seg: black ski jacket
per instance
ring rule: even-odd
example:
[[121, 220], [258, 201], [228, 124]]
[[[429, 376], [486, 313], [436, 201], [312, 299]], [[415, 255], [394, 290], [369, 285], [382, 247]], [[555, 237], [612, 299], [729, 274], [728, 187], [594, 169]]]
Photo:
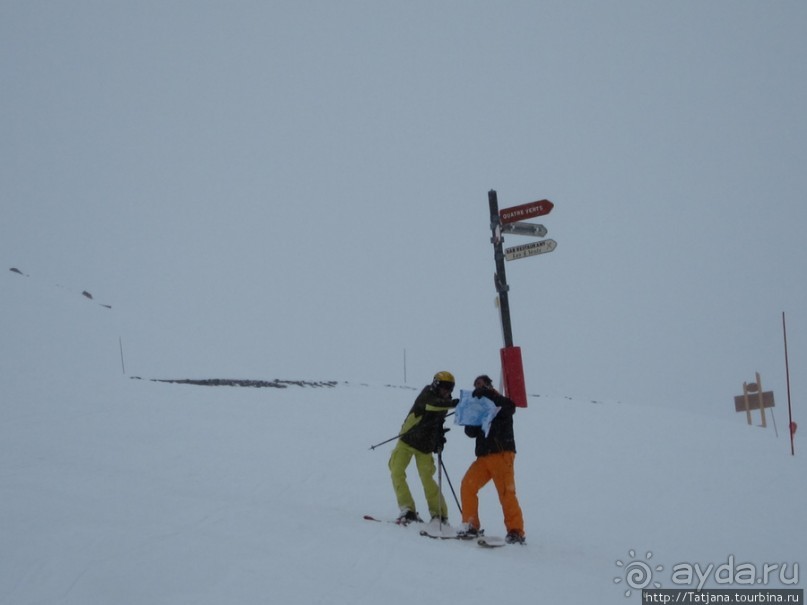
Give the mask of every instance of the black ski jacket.
[[473, 394], [488, 397], [496, 406], [500, 408], [493, 420], [487, 438], [481, 426], [465, 426], [466, 435], [476, 439], [475, 450], [475, 455], [479, 457], [494, 453], [509, 451], [516, 453], [516, 447], [513, 428], [513, 417], [516, 407], [513, 401], [492, 389], [477, 389]]
[[428, 384], [417, 397], [400, 431], [401, 435], [400, 440], [423, 453], [432, 453], [436, 451], [443, 438], [443, 422], [448, 411], [456, 406], [459, 400], [447, 398], [443, 398]]

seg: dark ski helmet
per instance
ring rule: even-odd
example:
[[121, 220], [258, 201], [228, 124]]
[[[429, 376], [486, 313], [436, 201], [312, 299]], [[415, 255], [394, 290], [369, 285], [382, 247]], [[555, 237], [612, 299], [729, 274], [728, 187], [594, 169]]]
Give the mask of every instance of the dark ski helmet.
[[484, 374], [479, 376], [474, 380], [474, 386], [476, 386], [477, 382], [481, 381], [487, 387], [491, 387], [493, 386], [493, 382], [491, 378], [487, 375]]

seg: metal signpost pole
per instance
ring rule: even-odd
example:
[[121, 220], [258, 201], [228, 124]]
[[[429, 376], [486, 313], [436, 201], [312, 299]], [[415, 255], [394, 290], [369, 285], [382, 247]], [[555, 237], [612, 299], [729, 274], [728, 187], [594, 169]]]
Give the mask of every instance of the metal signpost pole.
[[505, 259], [503, 248], [502, 230], [498, 204], [497, 194], [495, 190], [490, 190], [488, 195], [490, 212], [491, 241], [494, 247], [494, 256], [496, 268], [495, 285], [499, 298], [502, 325], [505, 347], [513, 347], [513, 340], [508, 295], [509, 287], [506, 282]]

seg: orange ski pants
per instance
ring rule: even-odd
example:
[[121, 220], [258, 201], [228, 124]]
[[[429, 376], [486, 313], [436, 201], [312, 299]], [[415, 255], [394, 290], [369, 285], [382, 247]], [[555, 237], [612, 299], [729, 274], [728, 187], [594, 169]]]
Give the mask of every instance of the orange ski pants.
[[464, 475], [461, 485], [461, 494], [463, 522], [480, 529], [480, 524], [478, 508], [478, 491], [491, 480], [495, 485], [502, 508], [505, 526], [508, 532], [515, 531], [523, 535], [524, 527], [522, 512], [517, 498], [514, 474], [515, 452], [500, 452], [479, 457], [473, 462]]

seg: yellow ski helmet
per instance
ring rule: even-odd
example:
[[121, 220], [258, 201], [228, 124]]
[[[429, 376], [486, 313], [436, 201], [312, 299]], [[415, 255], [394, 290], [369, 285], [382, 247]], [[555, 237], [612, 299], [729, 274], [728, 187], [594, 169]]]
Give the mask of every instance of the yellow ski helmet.
[[444, 386], [450, 389], [448, 390], [453, 390], [456, 382], [454, 376], [450, 372], [446, 371], [438, 371], [434, 376], [432, 386], [433, 388], [437, 388], [439, 386]]

